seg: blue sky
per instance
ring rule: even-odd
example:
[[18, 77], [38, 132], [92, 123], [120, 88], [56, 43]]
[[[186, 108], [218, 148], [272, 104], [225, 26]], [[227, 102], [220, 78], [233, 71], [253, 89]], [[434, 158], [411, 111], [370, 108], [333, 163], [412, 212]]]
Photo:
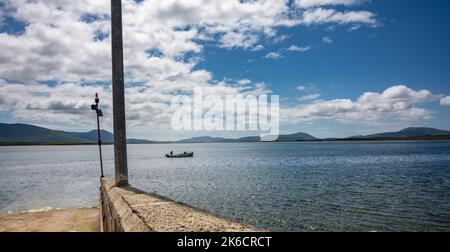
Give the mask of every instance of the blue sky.
[[[296, 91], [296, 86], [312, 84], [323, 99], [334, 99], [344, 97], [355, 99], [366, 91], [380, 92], [394, 85], [404, 84], [413, 89], [426, 89], [435, 93], [450, 94], [450, 88], [450, 1], [435, 1], [428, 3], [421, 1], [386, 1], [382, 0], [364, 4], [365, 8], [378, 14], [382, 24], [376, 28], [361, 28], [350, 32], [348, 26], [338, 27], [330, 30], [328, 25], [313, 27], [298, 27], [285, 30], [289, 38], [281, 43], [270, 45], [264, 50], [250, 53], [244, 50], [232, 50], [209, 47], [205, 53], [205, 60], [197, 67], [208, 69], [219, 79], [234, 76], [268, 83], [270, 89], [284, 98], [294, 102], [303, 93]], [[450, 124], [449, 108], [432, 103], [429, 108], [442, 112], [431, 120], [424, 120], [405, 122], [404, 126], [430, 126], [448, 129]], [[286, 48], [293, 44], [306, 46], [311, 45], [313, 49], [304, 53], [284, 53], [283, 58], [276, 60], [268, 60], [263, 58], [268, 51], [277, 51], [281, 48]], [[352, 126], [346, 124], [344, 128], [350, 126], [350, 133], [341, 127], [337, 135], [351, 134]], [[337, 126], [334, 122], [321, 123], [331, 129]], [[334, 43], [323, 43], [323, 37], [329, 37]], [[295, 131], [296, 126], [291, 126], [287, 131]], [[245, 63], [236, 65], [236, 61]], [[315, 128], [317, 123], [313, 126], [304, 128]]]
[[[175, 132], [170, 129], [166, 104], [170, 94], [186, 91], [194, 86], [203, 86], [220, 93], [225, 88], [229, 93], [242, 92], [237, 82], [248, 79], [253, 92], [258, 92], [258, 86], [269, 92], [280, 96], [283, 118], [281, 129], [283, 133], [304, 131], [319, 137], [346, 136], [401, 129], [410, 126], [426, 126], [449, 129], [450, 122], [448, 101], [445, 97], [450, 96], [450, 1], [444, 0], [429, 1], [385, 0], [360, 1], [320, 0], [274, 1], [270, 3], [244, 3], [229, 1], [220, 8], [212, 4], [206, 4], [199, 0], [187, 8], [175, 0], [160, 4], [150, 1], [136, 2], [125, 0], [124, 5], [125, 61], [128, 86], [127, 93], [129, 117], [129, 131], [131, 136], [158, 139], [174, 139], [202, 135], [235, 137], [253, 134], [249, 132]], [[28, 1], [6, 1], [0, 8], [0, 43], [7, 51], [0, 52], [0, 87], [4, 96], [0, 96], [0, 122], [26, 122], [53, 128], [72, 130], [87, 130], [91, 128], [86, 112], [82, 112], [91, 92], [97, 90], [106, 95], [105, 111], [110, 110], [109, 94], [109, 0], [94, 6], [92, 2], [81, 3], [37, 4], [33, 7], [55, 17], [49, 19], [32, 13]], [[30, 104], [20, 104], [4, 92], [19, 96], [29, 96]], [[359, 98], [370, 92], [376, 94], [367, 101], [359, 102]], [[110, 119], [105, 118], [106, 129], [111, 128]], [[308, 12], [315, 13], [309, 20], [305, 17]], [[201, 17], [206, 9], [210, 14], [206, 17]], [[39, 66], [30, 64], [34, 59]], [[334, 14], [325, 16], [327, 10]], [[234, 13], [241, 10], [243, 16]]]

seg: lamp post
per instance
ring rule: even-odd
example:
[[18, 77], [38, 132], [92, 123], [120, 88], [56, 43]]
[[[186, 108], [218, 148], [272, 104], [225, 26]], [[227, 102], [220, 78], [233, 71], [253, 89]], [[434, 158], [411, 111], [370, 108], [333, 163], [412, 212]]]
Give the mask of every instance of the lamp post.
[[97, 126], [98, 138], [98, 143], [100, 160], [101, 176], [102, 179], [104, 176], [103, 168], [102, 155], [102, 150], [101, 133], [100, 126], [99, 117], [103, 117], [103, 114], [101, 109], [99, 109], [99, 101], [100, 103], [99, 97], [97, 92], [95, 95], [95, 104], [91, 105], [91, 109], [96, 111]]

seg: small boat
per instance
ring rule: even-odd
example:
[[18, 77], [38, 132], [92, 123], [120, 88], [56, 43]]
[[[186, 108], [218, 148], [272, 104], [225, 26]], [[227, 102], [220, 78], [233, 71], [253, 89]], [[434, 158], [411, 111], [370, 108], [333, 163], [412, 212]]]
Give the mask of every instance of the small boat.
[[166, 154], [166, 158], [184, 158], [193, 157], [194, 153], [193, 152], [189, 152], [189, 153], [178, 154], [174, 155]]

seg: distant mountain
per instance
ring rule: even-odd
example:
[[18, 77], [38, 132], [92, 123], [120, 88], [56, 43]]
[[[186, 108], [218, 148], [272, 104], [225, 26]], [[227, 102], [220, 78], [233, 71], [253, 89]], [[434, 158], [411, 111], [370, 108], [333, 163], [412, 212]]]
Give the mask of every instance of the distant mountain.
[[[93, 130], [88, 132], [70, 132], [54, 130], [27, 124], [8, 124], [0, 123], [0, 145], [43, 144], [97, 144], [97, 131]], [[280, 135], [276, 141], [277, 142], [321, 141], [349, 141], [372, 140], [450, 140], [450, 131], [442, 130], [431, 128], [408, 128], [395, 132], [390, 132], [375, 134], [364, 136], [357, 136], [346, 138], [339, 138], [319, 139], [306, 133], [298, 133], [286, 135]], [[175, 143], [229, 143], [252, 142], [261, 142], [260, 136], [252, 136], [235, 139], [230, 139], [218, 137], [203, 136], [178, 141]], [[103, 144], [111, 144], [114, 140], [113, 134], [105, 130], [101, 130], [102, 140]], [[159, 142], [139, 139], [127, 139], [128, 143], [144, 144], [157, 143]]]
[[245, 137], [237, 139], [236, 141], [239, 142], [260, 142], [261, 140], [262, 139], [258, 136], [248, 136], [250, 137]]
[[397, 132], [392, 132], [375, 134], [367, 136], [368, 137], [373, 137], [377, 138], [382, 137], [409, 137], [428, 136], [449, 135], [450, 135], [450, 131], [442, 130], [431, 128], [427, 128], [423, 127], [417, 128], [410, 127], [399, 131]]
[[[442, 130], [431, 128], [407, 128], [396, 132], [392, 132], [382, 133], [364, 136], [357, 136], [346, 138], [336, 138], [320, 139], [306, 133], [298, 133], [286, 135], [280, 135], [276, 141], [277, 142], [288, 142], [311, 141], [340, 141], [344, 140], [347, 141], [370, 140], [443, 140], [450, 139], [450, 131]], [[217, 137], [211, 137], [206, 136], [202, 137], [197, 137], [178, 141], [178, 143], [215, 143], [238, 142], [260, 142], [261, 138], [258, 136], [252, 136], [235, 139], [229, 139]]]
[[[69, 134], [76, 137], [88, 140], [88, 141], [97, 142], [98, 137], [97, 134], [97, 130], [91, 130], [93, 131], [85, 132], [80, 132], [82, 133], [74, 132], [66, 132]], [[101, 134], [102, 142], [107, 143], [113, 143], [114, 141], [114, 135], [111, 133], [105, 130], [101, 130]]]
[[433, 128], [419, 127], [411, 127], [395, 132], [391, 132], [381, 133], [364, 136], [355, 136], [348, 139], [425, 139], [448, 139], [450, 136], [450, 131], [445, 130], [441, 130]]
[[278, 142], [288, 142], [305, 141], [312, 141], [321, 140], [317, 138], [306, 133], [300, 133], [302, 132], [298, 133], [297, 133], [289, 135], [280, 135], [277, 141]]
[[[217, 137], [202, 136], [204, 137], [197, 137], [178, 141], [178, 143], [214, 143], [237, 142], [260, 142], [261, 138], [258, 136], [253, 136], [245, 137], [237, 139], [229, 139]], [[277, 140], [276, 142], [286, 142], [307, 141], [312, 141], [321, 140], [305, 133], [295, 133], [297, 134], [285, 135], [280, 135]]]
[[205, 136], [203, 137], [196, 137], [188, 139], [177, 141], [180, 143], [206, 143], [223, 142], [227, 140], [228, 139], [216, 137]]
[[160, 142], [154, 141], [149, 140], [141, 139], [128, 138], [127, 141], [127, 143], [136, 144], [145, 144], [158, 143]]
[[[97, 143], [97, 130], [86, 132], [70, 132], [53, 130], [28, 124], [6, 124], [0, 123], [0, 144], [6, 145], [11, 144], [93, 144]], [[101, 130], [102, 143], [109, 144], [113, 143], [113, 134], [105, 130]], [[128, 143], [153, 143], [151, 141], [136, 139], [129, 139]]]
[[23, 124], [0, 124], [0, 142], [5, 143], [75, 143], [73, 144], [89, 143], [90, 140], [83, 138], [71, 133], [62, 131], [57, 131], [35, 126], [31, 125]]

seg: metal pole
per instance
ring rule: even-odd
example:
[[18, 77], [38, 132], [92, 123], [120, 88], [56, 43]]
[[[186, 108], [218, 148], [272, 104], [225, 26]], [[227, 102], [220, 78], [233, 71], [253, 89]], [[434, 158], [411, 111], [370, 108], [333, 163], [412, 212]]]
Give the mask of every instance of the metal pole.
[[98, 112], [97, 113], [97, 119], [98, 135], [98, 143], [100, 159], [101, 174], [101, 178], [105, 177], [104, 176], [103, 168], [102, 155], [102, 149], [101, 134], [99, 118], [100, 116]]
[[128, 186], [127, 152], [126, 139], [125, 107], [124, 90], [123, 50], [122, 23], [122, 5], [121, 0], [111, 0], [111, 25], [112, 47], [112, 67], [113, 93], [114, 137], [115, 176], [116, 186]]
[[103, 168], [102, 155], [102, 149], [101, 144], [102, 146], [101, 138], [101, 134], [99, 117], [103, 117], [103, 114], [101, 109], [99, 109], [99, 105], [100, 101], [98, 93], [96, 93], [95, 96], [95, 102], [92, 106], [91, 104], [91, 109], [96, 111], [97, 124], [98, 136], [99, 155], [100, 157], [101, 176], [102, 179], [104, 176]]

